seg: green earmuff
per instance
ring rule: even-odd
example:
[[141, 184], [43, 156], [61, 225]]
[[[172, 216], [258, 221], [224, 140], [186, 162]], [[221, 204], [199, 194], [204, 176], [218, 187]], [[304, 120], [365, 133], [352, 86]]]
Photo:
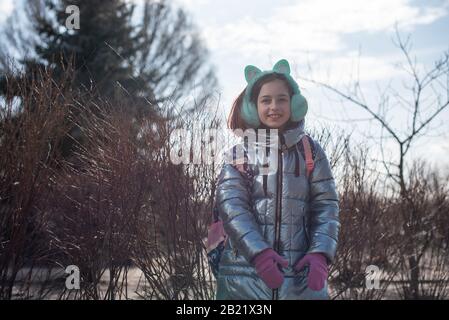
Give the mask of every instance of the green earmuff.
[[302, 120], [306, 115], [308, 108], [307, 100], [302, 95], [296, 82], [290, 75], [290, 67], [288, 61], [284, 59], [282, 59], [275, 64], [272, 70], [263, 71], [252, 65], [246, 66], [244, 71], [246, 80], [248, 84], [245, 93], [241, 110], [241, 116], [248, 125], [253, 128], [258, 128], [261, 123], [258, 114], [257, 107], [251, 100], [251, 93], [255, 83], [263, 77], [269, 74], [278, 73], [284, 75], [293, 91], [293, 95], [291, 99], [291, 115], [290, 120], [296, 122]]

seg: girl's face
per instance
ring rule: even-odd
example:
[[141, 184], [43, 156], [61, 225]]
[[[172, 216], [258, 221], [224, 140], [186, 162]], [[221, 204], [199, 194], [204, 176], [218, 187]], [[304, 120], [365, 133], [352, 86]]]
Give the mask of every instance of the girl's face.
[[262, 86], [257, 99], [257, 107], [259, 118], [263, 124], [270, 128], [277, 129], [282, 129], [288, 121], [290, 117], [290, 95], [287, 86], [284, 81], [277, 79], [266, 83]]

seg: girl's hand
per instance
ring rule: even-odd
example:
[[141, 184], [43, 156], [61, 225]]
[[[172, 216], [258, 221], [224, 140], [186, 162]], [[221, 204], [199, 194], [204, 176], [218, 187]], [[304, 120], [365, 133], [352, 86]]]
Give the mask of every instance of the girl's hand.
[[328, 276], [328, 267], [327, 263], [326, 258], [323, 254], [319, 253], [309, 253], [304, 256], [294, 267], [294, 271], [300, 271], [304, 266], [309, 265], [308, 286], [311, 289], [317, 291], [321, 290], [324, 286], [326, 280]]
[[278, 266], [279, 263], [283, 268], [288, 268], [288, 261], [276, 253], [273, 249], [270, 248], [263, 251], [256, 256], [253, 260], [253, 264], [255, 265], [256, 271], [259, 276], [265, 283], [268, 287], [272, 289], [276, 289], [280, 287], [284, 281], [284, 277]]

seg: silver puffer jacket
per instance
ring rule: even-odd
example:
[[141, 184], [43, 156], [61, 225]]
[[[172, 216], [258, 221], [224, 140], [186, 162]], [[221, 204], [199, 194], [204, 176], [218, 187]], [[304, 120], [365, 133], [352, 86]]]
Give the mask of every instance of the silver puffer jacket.
[[[321, 291], [314, 291], [307, 287], [308, 266], [299, 272], [294, 272], [293, 267], [306, 253], [319, 252], [324, 253], [329, 263], [333, 261], [336, 250], [340, 225], [338, 197], [334, 180], [328, 160], [322, 147], [313, 139], [316, 154], [314, 159], [315, 165], [310, 178], [310, 184], [307, 178], [305, 161], [298, 149], [298, 143], [304, 134], [304, 119], [298, 126], [283, 133], [284, 146], [279, 143], [278, 158], [278, 165], [276, 173], [267, 175], [263, 183], [264, 177], [258, 169], [258, 165], [249, 165], [255, 177], [247, 179], [232, 164], [224, 164], [218, 178], [216, 197], [220, 218], [229, 237], [220, 262], [217, 283], [216, 299], [329, 299], [327, 281]], [[284, 284], [278, 289], [270, 290], [259, 277], [250, 262], [255, 256], [266, 248], [272, 248], [289, 261], [289, 267], [284, 270]]]

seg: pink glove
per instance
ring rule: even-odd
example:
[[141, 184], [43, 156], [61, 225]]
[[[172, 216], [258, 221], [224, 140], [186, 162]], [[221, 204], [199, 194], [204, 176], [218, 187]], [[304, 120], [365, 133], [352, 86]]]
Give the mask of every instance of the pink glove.
[[269, 288], [274, 289], [279, 288], [282, 284], [284, 280], [284, 277], [278, 266], [279, 263], [283, 268], [288, 268], [288, 261], [276, 253], [273, 249], [269, 248], [270, 249], [266, 249], [260, 253], [252, 260], [255, 267], [256, 271], [259, 276], [265, 283]]
[[319, 253], [309, 253], [304, 256], [294, 267], [294, 271], [300, 271], [304, 266], [309, 265], [308, 286], [311, 289], [317, 291], [321, 290], [324, 286], [326, 280], [328, 276], [328, 267], [327, 263], [326, 258], [323, 254]]

